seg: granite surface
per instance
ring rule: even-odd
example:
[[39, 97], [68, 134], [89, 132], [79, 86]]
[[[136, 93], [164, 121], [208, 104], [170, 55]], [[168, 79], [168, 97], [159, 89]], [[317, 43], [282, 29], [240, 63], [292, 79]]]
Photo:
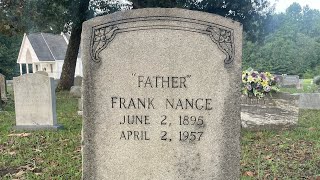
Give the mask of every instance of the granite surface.
[[13, 77], [15, 106], [16, 120], [16, 129], [48, 129], [52, 128], [54, 129], [58, 128], [56, 114], [56, 99], [54, 87], [54, 79], [44, 75], [38, 74], [25, 74], [18, 77]]

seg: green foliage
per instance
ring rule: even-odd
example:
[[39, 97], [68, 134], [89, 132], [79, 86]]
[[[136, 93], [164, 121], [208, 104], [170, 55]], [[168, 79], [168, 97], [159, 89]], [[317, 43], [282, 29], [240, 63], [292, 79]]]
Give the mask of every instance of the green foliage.
[[301, 8], [299, 4], [294, 3], [287, 9], [286, 13], [278, 14], [273, 15], [271, 21], [264, 27], [271, 32], [264, 37], [263, 38], [263, 42], [252, 42], [246, 37], [243, 48], [243, 68], [252, 67], [260, 71], [268, 71], [279, 74], [296, 74], [305, 78], [312, 78], [315, 74], [314, 73], [320, 70], [319, 66], [320, 62], [320, 12], [317, 10], [313, 10], [308, 7]]
[[22, 40], [22, 36], [9, 36], [0, 34], [0, 73], [5, 75], [6, 77], [6, 79], [11, 79], [15, 76], [18, 75], [18, 68], [17, 63], [16, 63], [19, 52], [20, 45]]
[[317, 85], [320, 85], [320, 76], [315, 76], [313, 79], [313, 83]]

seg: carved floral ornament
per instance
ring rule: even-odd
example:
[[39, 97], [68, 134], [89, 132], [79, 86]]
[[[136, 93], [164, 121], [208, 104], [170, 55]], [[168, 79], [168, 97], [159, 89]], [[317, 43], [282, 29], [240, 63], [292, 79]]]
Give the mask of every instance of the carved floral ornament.
[[[201, 31], [200, 33], [207, 34], [211, 39], [226, 56], [225, 60], [224, 61], [225, 64], [229, 64], [233, 62], [234, 60], [234, 52], [235, 54], [234, 45], [233, 30], [225, 28], [219, 26], [211, 25], [213, 26], [208, 26], [207, 29]], [[104, 50], [108, 45], [115, 37], [117, 34], [121, 32], [121, 28], [117, 26], [101, 26], [98, 28], [93, 28], [92, 36], [91, 49], [91, 57], [94, 62], [98, 63], [101, 61], [101, 57], [99, 56], [102, 50]], [[126, 29], [126, 33], [127, 32], [131, 30]], [[184, 30], [183, 26], [180, 30]], [[152, 27], [149, 28], [152, 29]]]

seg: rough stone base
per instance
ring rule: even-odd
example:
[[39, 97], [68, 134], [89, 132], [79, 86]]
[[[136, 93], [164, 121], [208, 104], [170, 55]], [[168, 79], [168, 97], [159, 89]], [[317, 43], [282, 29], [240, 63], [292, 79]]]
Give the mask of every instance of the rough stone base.
[[23, 126], [19, 125], [20, 126], [14, 126], [13, 129], [16, 130], [58, 130], [63, 128], [64, 127], [60, 125], [52, 126], [41, 126], [43, 125], [37, 126], [31, 125], [27, 126]]
[[263, 99], [258, 99], [252, 98], [242, 97], [241, 110], [241, 122], [242, 128], [250, 130], [277, 130], [294, 128], [298, 122], [299, 106], [298, 104], [299, 100], [299, 96], [292, 95], [284, 93], [277, 93], [271, 97], [267, 97]]
[[274, 130], [291, 129], [297, 126], [298, 121], [294, 119], [292, 121], [288, 120], [278, 120], [272, 121], [274, 120], [266, 121], [266, 119], [254, 118], [249, 114], [241, 112], [241, 124], [242, 128], [253, 131], [268, 130]]

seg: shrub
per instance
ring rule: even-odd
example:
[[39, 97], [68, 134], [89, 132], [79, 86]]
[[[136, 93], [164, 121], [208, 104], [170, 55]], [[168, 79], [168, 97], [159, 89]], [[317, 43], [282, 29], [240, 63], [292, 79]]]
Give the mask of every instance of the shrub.
[[320, 76], [315, 76], [313, 79], [313, 83], [317, 85], [320, 85]]

